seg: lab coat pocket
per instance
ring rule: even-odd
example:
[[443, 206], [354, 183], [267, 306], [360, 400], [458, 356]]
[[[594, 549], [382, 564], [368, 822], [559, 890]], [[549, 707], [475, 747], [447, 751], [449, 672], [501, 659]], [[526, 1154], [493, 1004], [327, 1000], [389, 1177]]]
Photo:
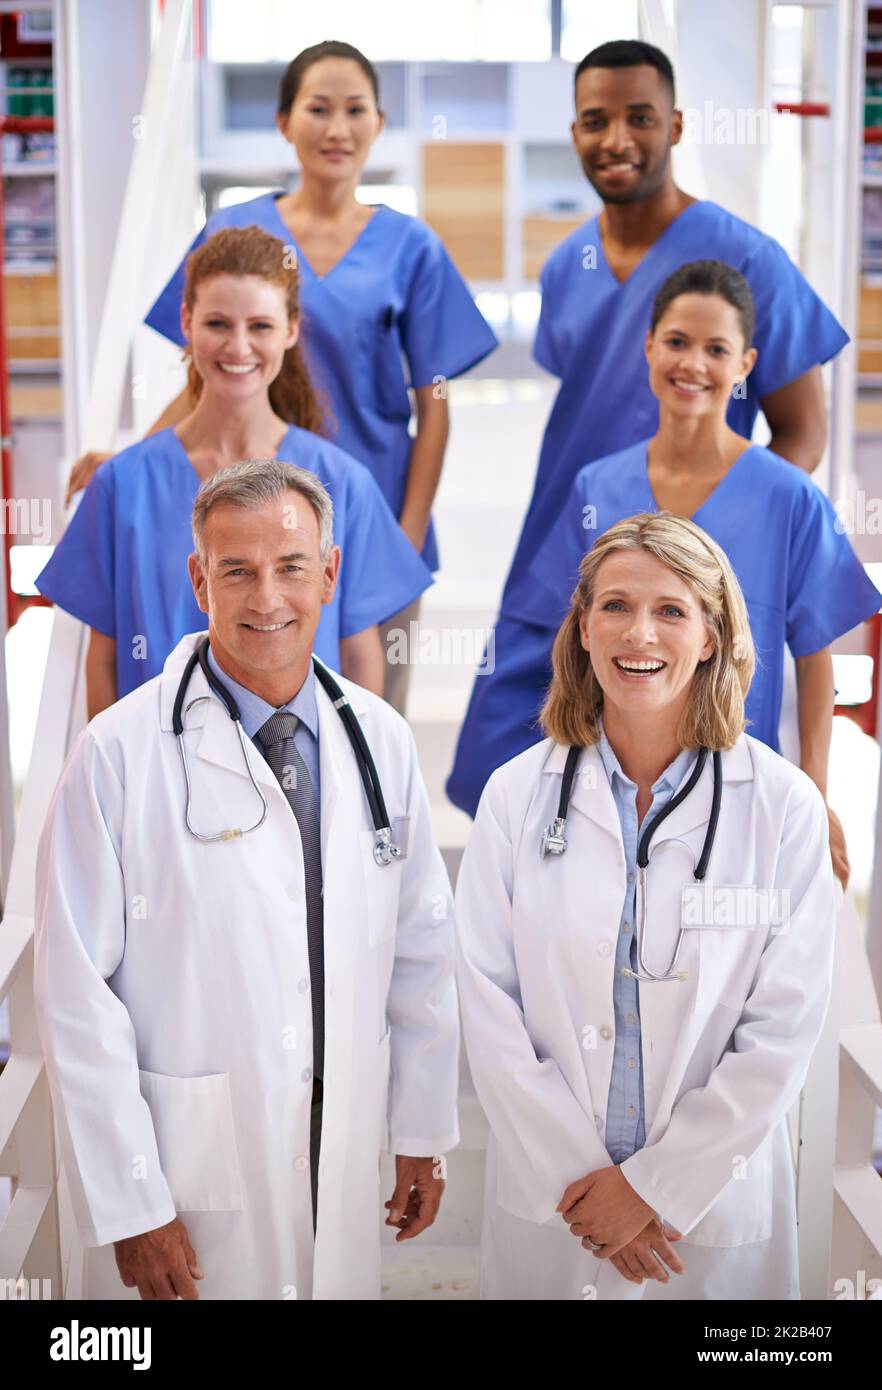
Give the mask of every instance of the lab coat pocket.
[[[699, 966], [695, 1005], [696, 1013], [706, 1014], [721, 1006], [739, 1015], [751, 991], [768, 929], [768, 923], [762, 920], [763, 909], [756, 889], [732, 886], [696, 885], [696, 891], [703, 893], [706, 900], [713, 899], [715, 912], [726, 925], [713, 925], [713, 918], [693, 927], [699, 940]], [[684, 896], [684, 927], [686, 923], [686, 905]]]
[[[364, 913], [366, 918], [368, 942], [372, 947], [395, 937], [397, 925], [402, 866], [402, 858], [393, 859], [389, 864], [378, 864], [374, 858], [375, 834], [372, 830], [360, 832], [364, 880]], [[393, 836], [397, 844], [402, 842], [400, 836], [393, 822]]]
[[[718, 1248], [731, 1248], [770, 1239], [772, 1232], [773, 1184], [773, 1135], [770, 1135], [750, 1158], [735, 1151], [732, 1155], [733, 1176], [705, 1216], [677, 1243]], [[737, 1149], [737, 1138], [733, 1137], [733, 1151]], [[684, 1257], [684, 1263], [688, 1266], [688, 1257]]]
[[177, 1211], [236, 1211], [244, 1206], [228, 1073], [183, 1078], [141, 1070], [139, 1076], [141, 1093], [151, 1110], [162, 1172], [168, 1184]]

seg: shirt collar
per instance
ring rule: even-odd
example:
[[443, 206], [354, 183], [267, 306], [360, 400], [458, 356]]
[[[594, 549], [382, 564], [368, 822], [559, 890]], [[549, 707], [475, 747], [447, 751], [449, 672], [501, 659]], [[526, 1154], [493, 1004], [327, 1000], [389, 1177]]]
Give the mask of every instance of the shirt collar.
[[242, 686], [220, 668], [209, 645], [208, 652], [208, 662], [217, 679], [227, 687], [239, 706], [242, 726], [247, 736], [253, 739], [259, 730], [274, 713], [284, 710], [295, 715], [316, 741], [318, 740], [318, 717], [314, 668], [311, 661], [306, 678], [300, 689], [288, 703], [279, 707], [275, 707], [247, 688]]
[[[662, 772], [652, 788], [653, 797], [660, 792], [667, 792], [670, 796], [676, 791], [683, 781], [697, 754], [695, 749], [683, 749], [675, 757], [666, 769]], [[611, 786], [615, 775], [623, 788], [636, 789], [636, 784], [625, 775], [605, 733], [601, 716], [598, 720], [600, 736], [597, 748]]]

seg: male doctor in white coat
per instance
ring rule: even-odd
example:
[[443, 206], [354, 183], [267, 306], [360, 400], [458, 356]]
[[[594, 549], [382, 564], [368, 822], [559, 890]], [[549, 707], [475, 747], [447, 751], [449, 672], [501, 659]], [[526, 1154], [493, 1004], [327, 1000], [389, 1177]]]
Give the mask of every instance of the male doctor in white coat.
[[438, 1157], [457, 1142], [458, 1041], [449, 883], [431, 831], [429, 809], [409, 726], [381, 699], [340, 679], [374, 758], [400, 856], [383, 866], [374, 860], [375, 826], [347, 730], [312, 668], [313, 640], [322, 606], [333, 598], [341, 557], [332, 540], [332, 502], [313, 474], [278, 461], [251, 461], [222, 470], [202, 486], [194, 508], [193, 589], [208, 618], [209, 667], [238, 703], [245, 737], [197, 664], [184, 699], [193, 835], [184, 822], [187, 787], [172, 713], [185, 665], [205, 633], [184, 637], [155, 678], [101, 714], [78, 736], [56, 790], [39, 848], [34, 980], [39, 1023], [77, 1225], [86, 1251], [83, 1294], [90, 1298], [371, 1299], [380, 1293], [379, 1156], [388, 1136], [398, 1173], [387, 1220], [407, 1240], [432, 1224], [443, 1188]]

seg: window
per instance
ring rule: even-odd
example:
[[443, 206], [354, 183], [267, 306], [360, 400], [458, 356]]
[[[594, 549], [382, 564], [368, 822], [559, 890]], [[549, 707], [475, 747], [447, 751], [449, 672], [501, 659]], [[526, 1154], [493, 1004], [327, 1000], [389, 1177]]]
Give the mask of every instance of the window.
[[638, 39], [638, 0], [617, 0], [612, 4], [588, 3], [584, 0], [562, 0], [561, 58], [577, 64], [590, 50], [613, 39]]
[[382, 0], [381, 5], [366, 5], [363, 0], [325, 0], [321, 6], [292, 5], [291, 0], [250, 0], [246, 7], [238, 0], [210, 0], [207, 30], [209, 59], [220, 62], [288, 62], [301, 50], [334, 35], [361, 49], [372, 60], [483, 61], [548, 60], [551, 52], [550, 0], [448, 0], [427, 18], [427, 9], [408, 0]]

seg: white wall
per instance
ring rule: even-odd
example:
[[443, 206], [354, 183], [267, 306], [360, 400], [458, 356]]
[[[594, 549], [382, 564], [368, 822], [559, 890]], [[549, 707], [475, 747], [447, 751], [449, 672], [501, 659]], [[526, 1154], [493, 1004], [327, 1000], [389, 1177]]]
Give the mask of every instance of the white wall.
[[674, 170], [678, 181], [690, 193], [713, 200], [750, 223], [760, 223], [760, 174], [761, 150], [756, 145], [714, 142], [714, 134], [726, 136], [724, 112], [752, 111], [762, 108], [764, 100], [763, 37], [765, 6], [762, 0], [740, 0], [733, 5], [697, 0], [678, 0], [676, 11], [677, 54], [675, 60], [678, 107], [691, 108], [701, 115], [702, 144], [687, 143], [675, 152]]
[[69, 25], [76, 48], [77, 77], [79, 90], [79, 141], [74, 156], [78, 162], [85, 234], [82, 261], [85, 290], [86, 336], [90, 367], [93, 360], [109, 266], [112, 259], [125, 186], [134, 145], [133, 120], [140, 110], [150, 56], [151, 0], [69, 0]]

